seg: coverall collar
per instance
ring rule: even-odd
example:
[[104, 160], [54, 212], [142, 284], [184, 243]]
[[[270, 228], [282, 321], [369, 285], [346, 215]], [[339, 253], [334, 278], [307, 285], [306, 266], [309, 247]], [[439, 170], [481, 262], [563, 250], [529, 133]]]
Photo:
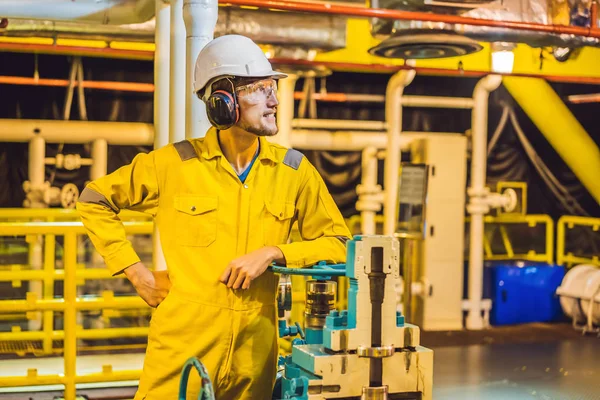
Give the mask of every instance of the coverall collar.
[[[201, 146], [201, 155], [206, 159], [211, 159], [217, 157], [225, 157], [219, 145], [216, 128], [211, 127], [207, 132]], [[260, 145], [260, 150], [258, 155], [258, 159], [263, 160], [265, 159], [270, 160], [275, 163], [277, 163], [281, 160], [278, 160], [273, 152], [271, 144], [263, 137], [259, 137]]]

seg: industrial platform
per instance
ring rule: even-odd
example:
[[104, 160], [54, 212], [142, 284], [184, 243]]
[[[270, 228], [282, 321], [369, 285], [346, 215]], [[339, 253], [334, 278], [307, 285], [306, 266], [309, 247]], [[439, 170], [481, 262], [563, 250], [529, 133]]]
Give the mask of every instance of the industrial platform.
[[[428, 337], [434, 345], [427, 346], [434, 350], [434, 400], [600, 400], [600, 339], [593, 336], [581, 336], [567, 324], [555, 325], [535, 324], [530, 326], [497, 328], [479, 332], [423, 332], [425, 344]], [[139, 354], [85, 355], [77, 358], [78, 373], [98, 372], [102, 364], [112, 364], [115, 370], [142, 369], [143, 354]], [[131, 399], [135, 392], [136, 381], [97, 384], [78, 385], [78, 394], [86, 396], [88, 400], [112, 399]], [[0, 400], [53, 400], [62, 397], [60, 385], [35, 388], [0, 389]], [[32, 365], [32, 359], [0, 360], [0, 376], [25, 374]], [[40, 373], [62, 373], [62, 358], [39, 358], [34, 362]], [[533, 334], [540, 340], [532, 342]], [[545, 336], [536, 332], [545, 332]]]

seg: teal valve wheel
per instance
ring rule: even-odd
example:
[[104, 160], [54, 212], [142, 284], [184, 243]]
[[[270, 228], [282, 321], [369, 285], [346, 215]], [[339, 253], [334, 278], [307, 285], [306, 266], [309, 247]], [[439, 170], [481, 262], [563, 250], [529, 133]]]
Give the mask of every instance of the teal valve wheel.
[[205, 367], [197, 357], [192, 357], [186, 361], [183, 368], [180, 383], [178, 400], [186, 400], [186, 395], [190, 371], [194, 368], [198, 371], [201, 379], [201, 388], [198, 396], [198, 400], [215, 400], [214, 390], [208, 372]]

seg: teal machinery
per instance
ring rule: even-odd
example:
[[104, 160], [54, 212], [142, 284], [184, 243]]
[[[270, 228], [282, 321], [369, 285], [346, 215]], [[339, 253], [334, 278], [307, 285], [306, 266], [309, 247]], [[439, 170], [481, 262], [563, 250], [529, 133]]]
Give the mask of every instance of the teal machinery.
[[[339, 399], [381, 400], [403, 399], [428, 400], [432, 398], [433, 352], [421, 346], [419, 340], [419, 328], [406, 322], [397, 308], [395, 285], [400, 276], [400, 260], [399, 241], [393, 236], [356, 236], [347, 243], [347, 263], [336, 265], [317, 265], [312, 268], [294, 269], [277, 266], [270, 267], [275, 272], [283, 275], [280, 282], [278, 300], [280, 337], [293, 337], [291, 354], [280, 359], [273, 399], [314, 400]], [[291, 274], [311, 276], [306, 285], [305, 324], [304, 328], [297, 323], [288, 327], [284, 312], [291, 309], [291, 286], [286, 276]], [[190, 359], [184, 368], [181, 383], [180, 400], [185, 400], [185, 388], [190, 370], [194, 366], [202, 376], [203, 389], [198, 399], [214, 399], [208, 376], [197, 359]], [[336, 285], [332, 278], [338, 276], [349, 277], [347, 310], [334, 310]]]

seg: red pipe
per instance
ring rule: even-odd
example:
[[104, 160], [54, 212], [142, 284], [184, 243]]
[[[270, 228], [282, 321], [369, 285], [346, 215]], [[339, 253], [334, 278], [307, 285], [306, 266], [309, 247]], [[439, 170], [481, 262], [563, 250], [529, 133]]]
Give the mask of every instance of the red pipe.
[[597, 0], [593, 1], [590, 7], [590, 16], [591, 28], [593, 29], [597, 29], [597, 21], [598, 17], [597, 10], [598, 3], [597, 5]]
[[575, 95], [571, 95], [567, 97], [568, 101], [571, 103], [575, 104], [596, 103], [600, 102], [600, 93], [596, 94], [591, 94]]
[[[82, 81], [82, 87], [89, 89], [93, 89], [114, 90], [132, 92], [141, 92], [150, 93], [154, 91], [154, 85], [149, 83], [115, 82], [117, 81]], [[0, 84], [24, 85], [41, 86], [62, 87], [66, 87], [70, 84], [68, 80], [56, 79], [48, 79], [11, 76], [0, 76]], [[75, 81], [74, 86], [78, 85], [77, 81]]]
[[223, 0], [221, 5], [247, 6], [289, 11], [344, 15], [357, 17], [434, 22], [503, 28], [559, 34], [569, 34], [596, 38], [600, 38], [600, 29], [593, 27], [581, 27], [510, 21], [502, 21], [471, 18], [452, 15], [437, 14], [425, 12], [419, 12], [351, 6], [340, 4], [311, 2], [287, 0]]
[[103, 48], [84, 47], [72, 46], [25, 43], [0, 43], [0, 51], [6, 51], [32, 53], [41, 53], [74, 54], [93, 57], [101, 57], [112, 58], [129, 59], [150, 60], [154, 59], [154, 51], [133, 50], [115, 49], [107, 47]]

